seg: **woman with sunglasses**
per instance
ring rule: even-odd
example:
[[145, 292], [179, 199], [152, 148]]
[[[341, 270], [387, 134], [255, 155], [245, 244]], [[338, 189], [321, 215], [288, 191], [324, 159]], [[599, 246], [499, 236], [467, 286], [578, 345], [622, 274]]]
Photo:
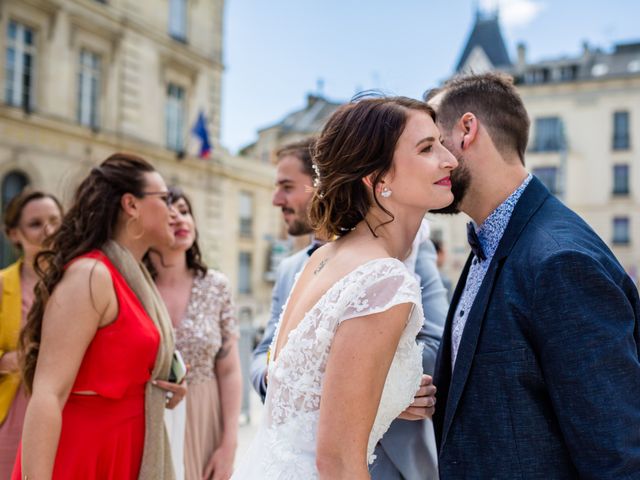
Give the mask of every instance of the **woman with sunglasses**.
[[150, 276], [141, 261], [147, 250], [172, 243], [175, 212], [170, 206], [171, 197], [161, 176], [144, 159], [128, 154], [114, 154], [90, 172], [77, 189], [73, 204], [45, 251], [36, 256], [35, 269], [43, 277], [35, 292], [35, 301], [21, 336], [23, 382], [31, 395], [25, 419], [21, 451], [13, 475], [14, 479], [142, 479], [165, 480], [174, 477], [163, 420], [164, 407], [173, 408], [186, 393], [186, 386], [167, 383], [174, 347], [170, 318]]
[[60, 224], [62, 213], [62, 208], [58, 200], [52, 195], [36, 190], [26, 189], [11, 200], [5, 209], [4, 220], [5, 234], [20, 254], [19, 260], [0, 272], [0, 465], [0, 480], [9, 479], [14, 464], [21, 433], [27, 401], [27, 396], [20, 381], [17, 346], [20, 328], [26, 323], [26, 318], [33, 301], [33, 290], [38, 278], [33, 267], [34, 258], [41, 249], [46, 238], [56, 231]]
[[[176, 471], [184, 465], [184, 478], [188, 480], [215, 479], [226, 480], [231, 476], [237, 443], [238, 421], [241, 405], [242, 384], [238, 342], [238, 327], [228, 279], [221, 273], [207, 267], [202, 260], [190, 201], [181, 190], [171, 188], [176, 216], [173, 230], [175, 238], [173, 245], [151, 250], [146, 261], [170, 314], [175, 331], [177, 348], [191, 367], [187, 375], [189, 394], [186, 400], [186, 428], [173, 427], [172, 444], [177, 460], [183, 458], [183, 465], [176, 466]], [[179, 423], [172, 419], [172, 425]], [[170, 417], [174, 412], [167, 412]]]

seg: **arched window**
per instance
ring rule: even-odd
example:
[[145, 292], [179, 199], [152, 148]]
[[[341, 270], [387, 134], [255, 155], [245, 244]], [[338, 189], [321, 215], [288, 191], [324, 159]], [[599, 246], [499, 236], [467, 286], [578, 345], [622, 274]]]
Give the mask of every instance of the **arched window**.
[[[19, 171], [11, 171], [5, 175], [2, 181], [1, 190], [1, 203], [2, 210], [3, 214], [9, 201], [20, 193], [29, 183], [28, 177], [23, 173]], [[1, 238], [0, 259], [0, 266], [3, 268], [16, 260], [16, 255], [15, 250], [4, 234]]]

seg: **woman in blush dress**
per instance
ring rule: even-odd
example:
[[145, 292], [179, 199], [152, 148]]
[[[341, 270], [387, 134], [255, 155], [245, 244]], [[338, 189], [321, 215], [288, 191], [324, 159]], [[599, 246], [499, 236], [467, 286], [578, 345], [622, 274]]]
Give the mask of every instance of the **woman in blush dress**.
[[56, 231], [60, 224], [62, 216], [62, 207], [59, 202], [53, 195], [35, 190], [26, 189], [8, 203], [4, 216], [5, 234], [21, 254], [20, 259], [0, 272], [0, 290], [2, 294], [0, 302], [0, 480], [9, 480], [14, 465], [27, 403], [26, 393], [20, 381], [17, 346], [20, 328], [24, 326], [33, 301], [33, 291], [38, 278], [33, 267], [34, 258], [42, 248], [46, 238]]
[[187, 376], [189, 394], [186, 399], [186, 429], [181, 432], [179, 417], [173, 420], [175, 433], [171, 441], [174, 458], [184, 456], [185, 480], [227, 480], [231, 475], [236, 450], [242, 387], [240, 360], [238, 350], [238, 327], [229, 282], [222, 273], [206, 267], [202, 260], [190, 201], [181, 190], [171, 188], [176, 216], [174, 227], [175, 243], [164, 248], [152, 249], [148, 255], [147, 262], [170, 314], [175, 331], [176, 347], [190, 367]]
[[315, 146], [316, 190], [310, 206], [310, 219], [320, 237], [338, 239], [319, 248], [310, 258], [297, 280], [283, 310], [271, 348], [263, 423], [234, 479], [243, 480], [264, 479], [293, 480], [332, 479], [369, 480], [368, 463], [374, 461], [373, 450], [394, 419], [411, 403], [420, 385], [422, 370], [421, 352], [415, 338], [423, 323], [420, 289], [417, 280], [402, 261], [407, 257], [426, 211], [444, 207], [452, 202], [450, 171], [458, 165], [454, 157], [442, 146], [433, 110], [423, 102], [403, 97], [362, 98], [339, 108], [329, 119]]
[[186, 386], [167, 383], [174, 347], [170, 318], [142, 260], [147, 249], [172, 243], [175, 214], [171, 206], [171, 196], [162, 178], [148, 162], [131, 154], [114, 154], [92, 170], [77, 188], [73, 204], [45, 250], [36, 256], [35, 269], [42, 277], [36, 288], [34, 302], [20, 340], [24, 386], [32, 393], [25, 418], [21, 448], [12, 479], [155, 480], [173, 480], [174, 476], [163, 420], [164, 407], [173, 408], [186, 393]]

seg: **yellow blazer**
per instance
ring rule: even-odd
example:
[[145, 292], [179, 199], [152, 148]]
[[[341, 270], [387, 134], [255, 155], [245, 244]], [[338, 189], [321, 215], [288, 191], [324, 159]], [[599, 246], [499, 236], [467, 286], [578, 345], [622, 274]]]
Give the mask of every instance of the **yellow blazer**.
[[[2, 279], [2, 294], [0, 308], [0, 355], [17, 349], [18, 339], [21, 323], [21, 295], [20, 272], [22, 261], [19, 261], [0, 271]], [[0, 374], [0, 424], [4, 421], [18, 389], [20, 382], [20, 375], [16, 373]]]

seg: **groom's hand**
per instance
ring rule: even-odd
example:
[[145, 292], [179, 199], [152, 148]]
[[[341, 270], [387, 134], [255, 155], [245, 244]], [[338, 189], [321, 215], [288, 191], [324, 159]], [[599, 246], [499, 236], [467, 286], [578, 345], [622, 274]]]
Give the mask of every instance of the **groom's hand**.
[[420, 387], [414, 398], [413, 403], [397, 417], [406, 420], [421, 420], [429, 418], [434, 414], [436, 399], [435, 397], [436, 389], [432, 382], [432, 377], [428, 375], [423, 375], [422, 378]]

